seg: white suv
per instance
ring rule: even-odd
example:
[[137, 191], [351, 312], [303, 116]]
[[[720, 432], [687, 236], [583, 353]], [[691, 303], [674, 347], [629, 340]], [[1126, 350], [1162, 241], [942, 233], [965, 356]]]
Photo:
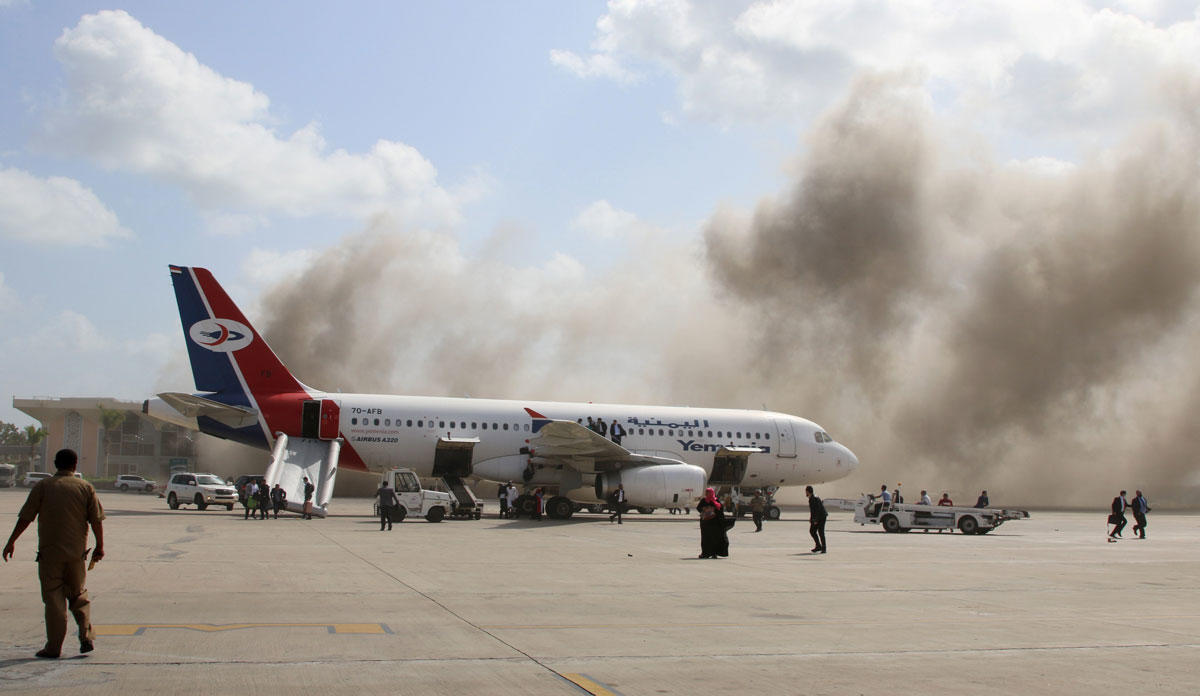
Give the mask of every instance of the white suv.
[[141, 491], [152, 491], [156, 485], [155, 481], [146, 479], [137, 475], [119, 475], [113, 484], [114, 488], [123, 491], [127, 491], [131, 489]]
[[[25, 474], [22, 483], [23, 486], [32, 488], [35, 484], [44, 479], [51, 478], [56, 474], [47, 472], [36, 472], [32, 471]], [[83, 478], [81, 473], [77, 471], [73, 473], [76, 478]]]
[[26, 487], [33, 487], [39, 480], [50, 478], [54, 475], [48, 472], [39, 472], [32, 471], [25, 473], [21, 484]]
[[237, 498], [236, 490], [222, 479], [212, 474], [202, 473], [175, 473], [171, 478], [167, 488], [167, 504], [172, 509], [177, 509], [180, 505], [193, 504], [200, 510], [205, 510], [209, 504], [224, 504], [227, 510], [232, 510]]

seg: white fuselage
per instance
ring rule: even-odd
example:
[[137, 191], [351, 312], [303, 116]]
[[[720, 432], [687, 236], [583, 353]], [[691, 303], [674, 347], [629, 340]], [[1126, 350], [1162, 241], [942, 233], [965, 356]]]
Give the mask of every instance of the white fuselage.
[[337, 402], [340, 416], [339, 430], [370, 471], [383, 471], [396, 467], [409, 467], [422, 476], [431, 476], [434, 454], [440, 439], [478, 439], [473, 452], [474, 476], [487, 480], [513, 479], [511, 468], [493, 469], [489, 463], [513, 460], [513, 455], [530, 446], [532, 418], [526, 410], [531, 409], [550, 419], [588, 422], [589, 417], [611, 425], [614, 419], [626, 430], [620, 445], [635, 453], [671, 458], [712, 471], [715, 454], [724, 447], [755, 448], [762, 450], [748, 455], [743, 487], [806, 485], [843, 478], [857, 467], [857, 459], [849, 449], [833, 441], [816, 423], [791, 415], [761, 411], [676, 407], [353, 394], [320, 394], [313, 397]]

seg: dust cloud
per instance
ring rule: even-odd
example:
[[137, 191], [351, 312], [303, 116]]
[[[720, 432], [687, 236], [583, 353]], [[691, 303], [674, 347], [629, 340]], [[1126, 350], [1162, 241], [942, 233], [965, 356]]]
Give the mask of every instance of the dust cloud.
[[448, 230], [414, 229], [401, 220], [381, 218], [322, 253], [307, 270], [265, 294], [259, 329], [302, 382], [334, 391], [760, 408], [789, 412], [815, 420], [855, 451], [863, 466], [852, 478], [830, 484], [824, 494], [849, 496], [902, 480], [910, 493], [923, 488], [969, 501], [985, 487], [995, 504], [1103, 507], [1119, 488], [1142, 488], [1154, 502], [1193, 503], [1200, 488], [1192, 454], [1200, 443], [1192, 421], [1200, 402], [1200, 305], [1200, 154], [1197, 86], [1182, 79], [1164, 84], [1162, 117], [1074, 165], [999, 161], [969, 135], [940, 121], [907, 75], [863, 76], [806, 136], [788, 190], [764, 198], [751, 213], [719, 208], [690, 241], [663, 232], [624, 236], [617, 262], [589, 267], [565, 255], [547, 256], [511, 225], [472, 253]]

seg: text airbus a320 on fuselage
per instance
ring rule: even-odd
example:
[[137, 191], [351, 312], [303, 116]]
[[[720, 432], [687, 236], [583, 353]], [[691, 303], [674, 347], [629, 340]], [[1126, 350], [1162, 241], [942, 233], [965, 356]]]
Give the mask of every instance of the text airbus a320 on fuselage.
[[[304, 385], [287, 369], [208, 270], [196, 267], [170, 266], [197, 392], [168, 392], [146, 402], [147, 414], [212, 435], [270, 451], [278, 435], [340, 443], [339, 469], [378, 472], [406, 466], [425, 478], [457, 477], [474, 481], [513, 482], [524, 490], [543, 487], [550, 517], [567, 517], [574, 510], [604, 502], [616, 487], [623, 484], [628, 506], [645, 508], [693, 506], [708, 485], [738, 487], [742, 490], [824, 483], [846, 476], [859, 465], [856, 456], [812, 421], [782, 413], [752, 410], [389, 395], [328, 393]], [[625, 433], [619, 444], [584, 426], [589, 420], [620, 423]]]

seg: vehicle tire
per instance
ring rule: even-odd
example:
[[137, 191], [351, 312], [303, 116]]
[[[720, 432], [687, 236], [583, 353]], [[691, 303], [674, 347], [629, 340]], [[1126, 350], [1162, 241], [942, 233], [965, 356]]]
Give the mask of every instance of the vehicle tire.
[[514, 502], [517, 516], [532, 517], [537, 502], [533, 495], [526, 494], [521, 494]]
[[972, 535], [978, 533], [979, 527], [978, 521], [974, 517], [966, 516], [959, 521], [959, 528], [963, 534]]
[[901, 527], [898, 519], [895, 515], [887, 514], [881, 520], [881, 524], [885, 532], [892, 533], [897, 533], [901, 531]]
[[226, 504], [226, 507], [227, 511], [232, 511], [234, 507], [234, 506], [231, 502], [230, 504]]
[[392, 508], [390, 515], [391, 521], [394, 523], [402, 523], [407, 516], [407, 509], [402, 505], [397, 505]]
[[198, 510], [206, 510], [207, 506], [201, 494], [197, 493], [194, 498], [194, 502]]
[[427, 520], [432, 523], [437, 523], [443, 521], [445, 514], [445, 509], [441, 506], [430, 509], [429, 511], [425, 516]]
[[128, 484], [123, 483], [119, 486], [119, 490], [123, 492], [127, 492], [129, 488]]
[[481, 511], [477, 509], [474, 514], [474, 519], [476, 520], [480, 520], [482, 515]]
[[570, 499], [562, 496], [555, 496], [549, 500], [546, 506], [547, 515], [552, 519], [568, 519], [572, 516], [574, 509], [574, 505]]
[[167, 503], [170, 509], [174, 510], [179, 508], [179, 503], [176, 495], [173, 491], [168, 494], [167, 499]]
[[773, 520], [779, 520], [781, 516], [781, 512], [778, 506], [773, 505], [766, 508], [765, 515], [766, 519]]

